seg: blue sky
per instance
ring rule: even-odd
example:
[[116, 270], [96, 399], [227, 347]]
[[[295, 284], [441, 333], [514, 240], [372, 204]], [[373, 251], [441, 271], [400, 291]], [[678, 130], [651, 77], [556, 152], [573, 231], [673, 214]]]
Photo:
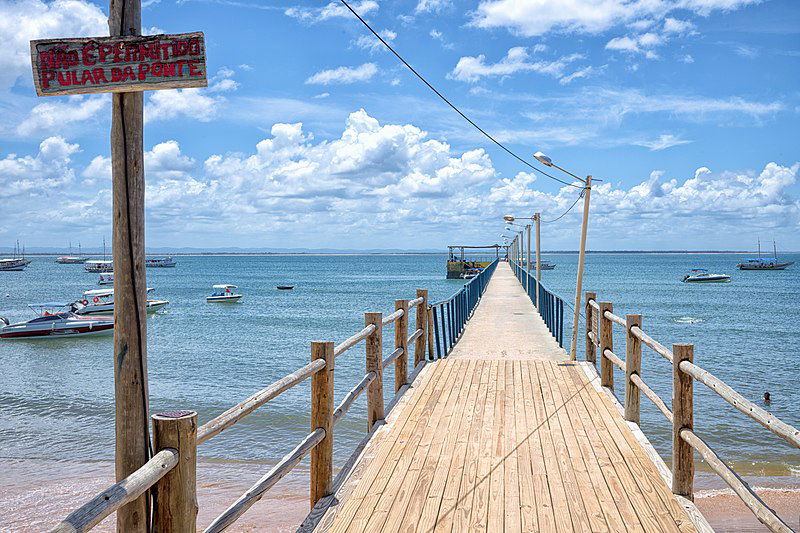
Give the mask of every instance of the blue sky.
[[[423, 74], [479, 124], [526, 158], [539, 149], [573, 172], [603, 179], [594, 190], [589, 246], [595, 249], [724, 249], [753, 247], [757, 238], [778, 240], [780, 248], [800, 250], [797, 123], [800, 116], [800, 5], [794, 0], [422, 0], [402, 1], [354, 0], [352, 5]], [[534, 174], [494, 146], [451, 111], [394, 58], [338, 2], [144, 1], [143, 23], [149, 33], [205, 31], [210, 88], [146, 93], [147, 244], [153, 246], [245, 247], [440, 248], [452, 242], [498, 242], [504, 213], [526, 216], [539, 209], [545, 220], [559, 216], [575, 201], [577, 191]], [[0, 110], [0, 246], [21, 238], [28, 246], [64, 246], [70, 241], [94, 246], [110, 233], [109, 96], [35, 97], [28, 55], [28, 39], [106, 34], [107, 5], [83, 0], [0, 0]], [[543, 227], [544, 248], [577, 248], [578, 208], [558, 222]]]

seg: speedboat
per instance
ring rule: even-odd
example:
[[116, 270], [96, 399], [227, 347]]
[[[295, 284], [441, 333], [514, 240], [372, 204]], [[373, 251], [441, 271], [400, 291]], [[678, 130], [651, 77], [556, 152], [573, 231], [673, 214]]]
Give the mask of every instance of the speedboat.
[[218, 284], [211, 287], [217, 290], [205, 299], [208, 302], [216, 302], [220, 303], [229, 302], [236, 302], [240, 300], [243, 295], [231, 292], [231, 289], [237, 289], [237, 285], [225, 284]]
[[[541, 269], [542, 271], [547, 270], [554, 270], [555, 268], [555, 266], [556, 265], [545, 262], [541, 262]], [[536, 268], [534, 264], [534, 269]]]
[[113, 318], [107, 317], [93, 317], [79, 316], [73, 311], [77, 308], [74, 304], [56, 303], [44, 303], [29, 305], [37, 314], [37, 318], [25, 322], [11, 323], [6, 319], [0, 316], [0, 324], [4, 324], [0, 329], [0, 338], [5, 339], [57, 338], [109, 334], [113, 332], [114, 322]]
[[145, 260], [145, 267], [172, 268], [176, 266], [176, 263], [172, 257], [164, 257], [162, 258], [153, 258]]
[[731, 277], [726, 274], [715, 274], [709, 273], [707, 269], [693, 269], [682, 278], [682, 282], [703, 283], [726, 283], [731, 281]]
[[292, 285], [278, 285], [276, 288], [279, 290], [291, 290], [295, 287]]
[[[76, 308], [75, 313], [79, 315], [113, 314], [114, 310], [114, 289], [95, 289], [83, 292], [83, 299], [76, 303]], [[146, 299], [146, 313], [153, 313], [169, 304], [168, 300]], [[148, 295], [154, 292], [154, 288], [147, 288]]]
[[106, 275], [101, 274], [98, 281], [98, 285], [113, 285], [114, 283], [114, 274], [115, 273], [112, 272], [108, 273], [104, 274]]
[[777, 258], [777, 252], [775, 243], [773, 240], [774, 255], [770, 258], [762, 258], [760, 255], [760, 239], [758, 245], [759, 253], [757, 258], [749, 258], [745, 259], [736, 266], [741, 270], [782, 270], [795, 263], [792, 261], [779, 261]]
[[96, 273], [108, 273], [113, 272], [113, 260], [90, 260], [85, 262], [84, 268], [87, 272]]

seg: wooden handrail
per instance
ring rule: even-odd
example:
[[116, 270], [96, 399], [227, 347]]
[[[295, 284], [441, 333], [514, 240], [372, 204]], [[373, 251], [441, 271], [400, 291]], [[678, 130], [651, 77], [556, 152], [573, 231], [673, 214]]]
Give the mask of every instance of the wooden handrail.
[[646, 345], [654, 351], [663, 357], [672, 364], [673, 358], [673, 353], [667, 348], [642, 331], [641, 328], [635, 326], [631, 328], [631, 333], [642, 341], [642, 343]]
[[225, 511], [220, 515], [205, 529], [203, 533], [217, 533], [223, 531], [233, 524], [237, 519], [253, 505], [262, 498], [265, 493], [296, 466], [315, 446], [325, 438], [325, 430], [318, 428], [309, 434], [292, 450], [286, 455], [266, 474], [241, 496]]
[[671, 411], [665, 403], [642, 379], [639, 375], [632, 374], [631, 379], [636, 385], [653, 403], [671, 424], [673, 421], [673, 416]]
[[599, 306], [598, 302], [594, 299], [590, 299], [588, 302], [589, 305], [595, 309], [593, 310], [599, 311]]
[[396, 359], [404, 353], [404, 349], [401, 347], [397, 348], [385, 358], [382, 362], [382, 367], [384, 370]]
[[612, 322], [613, 322], [624, 327], [626, 327], [626, 325], [625, 320], [617, 315], [610, 311], [605, 311], [603, 315], [606, 318]]
[[425, 298], [423, 297], [419, 297], [417, 298], [409, 301], [409, 309], [413, 308], [420, 304], [424, 302]]
[[754, 420], [796, 448], [800, 448], [800, 431], [745, 398], [724, 382], [709, 372], [688, 361], [683, 361], [680, 365], [680, 369], [708, 387], [736, 409]]
[[382, 323], [384, 326], [392, 323], [404, 315], [404, 310], [399, 309], [394, 312], [386, 316], [382, 319]]
[[407, 338], [407, 342], [409, 345], [424, 334], [424, 330], [420, 329], [418, 329]]
[[197, 445], [201, 444], [228, 428], [258, 408], [292, 387], [304, 381], [325, 367], [325, 360], [316, 360], [306, 365], [257, 392], [246, 399], [200, 427], [197, 433]]
[[373, 323], [366, 326], [360, 331], [347, 339], [334, 348], [334, 356], [337, 357], [363, 340], [364, 340], [375, 331], [376, 327]]
[[622, 360], [612, 351], [608, 349], [604, 349], [603, 356], [605, 357], [624, 372], [626, 369], [626, 363]]
[[368, 372], [359, 383], [348, 392], [334, 411], [333, 419], [335, 425], [347, 412], [355, 401], [366, 388], [375, 380], [377, 376], [375, 372]]
[[62, 522], [52, 529], [50, 533], [75, 533], [88, 531], [119, 508], [139, 497], [154, 485], [177, 465], [179, 460], [179, 455], [177, 450], [173, 448], [167, 448], [158, 452], [145, 464], [129, 476], [106, 489], [91, 500], [67, 516]]
[[594, 345], [599, 347], [600, 343], [600, 342], [597, 335], [593, 331], [589, 331], [588, 334], [589, 337], [594, 344]]
[[700, 454], [711, 469], [718, 474], [739, 497], [748, 508], [753, 512], [760, 522], [767, 526], [772, 532], [792, 533], [792, 529], [776, 515], [774, 511], [751, 489], [749, 485], [721, 460], [719, 456], [695, 433], [688, 429], [682, 429], [680, 433], [680, 438]]

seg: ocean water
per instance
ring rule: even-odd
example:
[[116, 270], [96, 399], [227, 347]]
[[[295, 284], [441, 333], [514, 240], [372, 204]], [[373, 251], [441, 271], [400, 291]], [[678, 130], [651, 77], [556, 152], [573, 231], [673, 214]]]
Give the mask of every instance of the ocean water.
[[[303, 256], [179, 256], [176, 269], [147, 269], [148, 284], [171, 305], [148, 319], [148, 361], [151, 411], [179, 408], [197, 410], [201, 424], [263, 387], [310, 361], [310, 340], [342, 341], [363, 327], [363, 311], [393, 312], [395, 298], [414, 298], [417, 286], [429, 289], [432, 300], [446, 298], [464, 282], [445, 279], [445, 255]], [[739, 256], [711, 254], [590, 254], [583, 287], [614, 303], [615, 314], [642, 313], [644, 331], [669, 347], [674, 341], [695, 343], [695, 362], [755, 401], [769, 390], [773, 402], [766, 408], [795, 426], [800, 426], [800, 264], [782, 272], [740, 272], [734, 268]], [[0, 341], [0, 458], [18, 465], [114, 459], [112, 337], [46, 341]], [[695, 430], [743, 474], [758, 476], [800, 476], [800, 454], [697, 384]], [[305, 381], [199, 448], [200, 461], [273, 463], [291, 449], [309, 430], [309, 383]], [[78, 299], [84, 290], [96, 287], [97, 275], [85, 273], [81, 265], [58, 265], [49, 257], [37, 257], [26, 272], [0, 272], [0, 315], [15, 321], [32, 317], [27, 302]], [[339, 467], [366, 433], [365, 400], [363, 395], [336, 428], [335, 461]], [[555, 270], [543, 272], [543, 283], [573, 304], [577, 255], [549, 254], [544, 257], [557, 265]], [[336, 359], [336, 402], [364, 376], [364, 343]], [[669, 403], [672, 368], [661, 357], [645, 348], [642, 377]], [[670, 427], [646, 398], [642, 398], [643, 429], [665, 458], [669, 456]], [[694, 266], [734, 275], [731, 284], [697, 285], [680, 283], [681, 274]], [[236, 283], [245, 297], [239, 304], [209, 304], [204, 301], [214, 283]], [[387, 403], [394, 379], [390, 366], [385, 377]], [[622, 328], [615, 330], [615, 346], [625, 346]], [[565, 341], [570, 332], [571, 310], [566, 309]], [[294, 291], [276, 291], [277, 284], [294, 284]], [[583, 321], [577, 346], [583, 359]], [[386, 341], [385, 355], [393, 349]]]

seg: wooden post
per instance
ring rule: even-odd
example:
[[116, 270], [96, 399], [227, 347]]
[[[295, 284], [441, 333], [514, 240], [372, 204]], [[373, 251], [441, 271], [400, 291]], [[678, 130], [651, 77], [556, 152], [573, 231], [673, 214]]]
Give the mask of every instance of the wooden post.
[[311, 360], [324, 359], [327, 365], [312, 376], [311, 391], [311, 431], [321, 428], [325, 431], [325, 438], [311, 451], [310, 464], [310, 505], [312, 509], [319, 499], [332, 493], [333, 481], [333, 430], [334, 394], [334, 342], [313, 341], [311, 345]]
[[178, 464], [155, 485], [154, 490], [153, 533], [195, 533], [198, 508], [196, 493], [196, 459], [197, 413], [193, 411], [179, 410], [160, 413], [152, 416], [153, 436], [153, 446], [156, 453], [166, 448], [175, 448], [179, 453]]
[[693, 481], [694, 473], [693, 448], [680, 437], [680, 431], [685, 428], [693, 431], [693, 381], [691, 376], [683, 372], [680, 368], [680, 363], [684, 361], [693, 362], [693, 344], [673, 344], [673, 396], [672, 400], [673, 426], [672, 471], [673, 470], [672, 492], [693, 500]]
[[[115, 429], [116, 437], [115, 468], [117, 481], [122, 480], [147, 462], [150, 456], [146, 321], [146, 287], [144, 265], [144, 197], [145, 193], [143, 147], [143, 92], [112, 93], [111, 151], [113, 214], [113, 257], [115, 274], [114, 291], [115, 308], [114, 322]], [[111, 36], [133, 36], [141, 34], [141, 0], [111, 0], [109, 11], [109, 30]], [[117, 511], [117, 531], [143, 532], [149, 529], [149, 501], [147, 493]]]
[[429, 317], [428, 304], [428, 289], [416, 289], [416, 298], [422, 297], [423, 301], [416, 308], [416, 314], [415, 331], [421, 329], [423, 332], [421, 336], [416, 339], [414, 353], [414, 370], [419, 363], [425, 360], [425, 350], [428, 343], [429, 332], [428, 321]]
[[367, 312], [365, 315], [365, 327], [371, 324], [375, 326], [375, 331], [366, 338], [366, 373], [375, 372], [376, 377], [369, 386], [367, 392], [368, 428], [369, 432], [375, 423], [384, 419], [384, 405], [382, 371], [382, 322], [383, 314], [379, 312]]
[[[573, 318], [572, 333], [570, 356], [571, 360], [576, 360], [577, 340], [580, 302], [580, 294], [582, 290], [582, 284], [584, 267], [588, 226], [589, 203], [590, 199], [592, 176], [588, 176], [585, 182], [584, 195], [583, 218], [582, 225], [577, 278]], [[601, 362], [603, 361], [601, 352]]]
[[[435, 334], [434, 330], [433, 309], [428, 307], [427, 314], [427, 332], [428, 354], [428, 359], [432, 361], [435, 359], [434, 342]], [[416, 349], [415, 351], [415, 361], [416, 361]], [[415, 369], [417, 364], [416, 362], [415, 362]]]
[[612, 329], [613, 323], [604, 315], [605, 311], [613, 312], [613, 307], [611, 302], [599, 302], [599, 308], [600, 362], [600, 369], [601, 385], [613, 389], [613, 383], [614, 379], [613, 370], [613, 364], [604, 354], [606, 349], [613, 351], [613, 333]]
[[[395, 300], [395, 309], [404, 311], [403, 315], [395, 321], [395, 349], [402, 348], [403, 353], [395, 359], [395, 391], [398, 392], [402, 386], [407, 383], [407, 374], [409, 354], [408, 339], [408, 328], [409, 300]], [[417, 321], [419, 321], [419, 310], [420, 306], [417, 306]], [[419, 346], [417, 341], [415, 346]]]
[[641, 370], [642, 347], [640, 339], [631, 333], [632, 327], [636, 326], [641, 328], [642, 320], [641, 315], [635, 314], [628, 314], [626, 317], [626, 347], [625, 372], [626, 372], [624, 416], [626, 420], [640, 424], [640, 390], [631, 380], [631, 376], [635, 374], [640, 376]]
[[596, 300], [596, 293], [592, 292], [585, 292], [585, 302], [586, 338], [586, 348], [585, 353], [586, 361], [592, 363], [596, 368], [596, 347], [594, 342], [588, 333], [592, 332], [598, 336], [598, 332], [593, 330], [595, 322], [593, 314], [594, 308], [589, 303], [590, 300]]
[[536, 228], [535, 236], [536, 246], [536, 308], [539, 309], [539, 295], [540, 291], [541, 269], [540, 229], [541, 221], [540, 213], [536, 212], [534, 217]]

